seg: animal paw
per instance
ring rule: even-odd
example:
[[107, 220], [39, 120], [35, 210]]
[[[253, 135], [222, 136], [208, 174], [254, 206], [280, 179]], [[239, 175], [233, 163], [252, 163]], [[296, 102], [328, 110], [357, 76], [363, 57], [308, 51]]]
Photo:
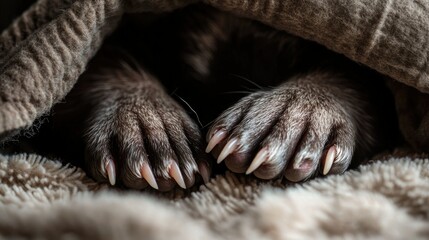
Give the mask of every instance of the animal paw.
[[140, 91], [135, 89], [132, 93], [127, 94], [112, 92], [110, 96], [94, 107], [94, 111], [89, 119], [85, 137], [86, 149], [86, 165], [89, 171], [97, 181], [109, 181], [112, 186], [119, 182], [129, 188], [142, 189], [150, 186], [161, 191], [167, 191], [176, 187], [187, 188], [193, 186], [197, 178], [207, 182], [210, 175], [210, 166], [207, 156], [202, 147], [202, 139], [199, 128], [180, 106], [162, 89], [158, 87], [149, 86], [144, 88]]
[[[367, 131], [367, 123], [363, 124], [357, 123], [361, 109], [358, 101], [352, 90], [346, 91], [339, 88], [331, 88], [328, 83], [326, 86], [313, 84], [306, 82], [295, 81], [286, 83], [272, 90], [256, 92], [244, 98], [223, 113], [217, 118], [207, 134], [207, 153], [211, 152], [220, 164], [223, 160], [230, 170], [237, 173], [253, 174], [257, 177], [263, 179], [271, 179], [283, 176], [290, 181], [297, 182], [305, 180], [320, 173], [324, 175], [344, 172], [350, 164], [355, 150], [358, 127], [360, 125], [365, 126], [359, 131]], [[367, 122], [363, 118], [361, 122]]]

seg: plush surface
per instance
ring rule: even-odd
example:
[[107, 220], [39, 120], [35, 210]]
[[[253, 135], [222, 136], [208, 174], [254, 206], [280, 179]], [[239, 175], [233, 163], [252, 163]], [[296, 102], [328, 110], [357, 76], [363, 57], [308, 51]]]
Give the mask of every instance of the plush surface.
[[[284, 186], [279, 183], [263, 182], [230, 174], [219, 176], [206, 186], [188, 196], [178, 192], [165, 196], [147, 192], [118, 191], [94, 183], [79, 169], [33, 155], [0, 156], [0, 233], [2, 237], [57, 239], [61, 238], [122, 239], [169, 239], [173, 237], [179, 239], [320, 239], [342, 238], [429, 239], [429, 163], [426, 158], [410, 155], [403, 157], [391, 157], [386, 161], [376, 162], [345, 174], [311, 181], [302, 185]], [[425, 0], [405, 1], [381, 0], [287, 0], [279, 1], [249, 0], [205, 0], [204, 2], [221, 9], [259, 20], [278, 28], [320, 43], [390, 77], [402, 132], [412, 146], [425, 150], [429, 148], [429, 95], [422, 93], [429, 91], [428, 65], [429, 35], [429, 2]], [[129, 12], [159, 12], [170, 11], [198, 0], [39, 0], [0, 35], [0, 141], [30, 127], [36, 119], [46, 113], [70, 91], [91, 57], [95, 55], [105, 37], [114, 30], [122, 14]]]
[[120, 191], [96, 184], [87, 178], [82, 170], [33, 155], [18, 155], [11, 157], [0, 156], [0, 236], [5, 238], [76, 239], [227, 239], [419, 239], [428, 239], [429, 232], [429, 159], [417, 156], [396, 158], [392, 157], [386, 161], [373, 163], [342, 175], [315, 180], [299, 185], [284, 186], [277, 182], [262, 182], [228, 173], [223, 176], [218, 176], [207, 185], [189, 195], [177, 192], [164, 197], [147, 192]]

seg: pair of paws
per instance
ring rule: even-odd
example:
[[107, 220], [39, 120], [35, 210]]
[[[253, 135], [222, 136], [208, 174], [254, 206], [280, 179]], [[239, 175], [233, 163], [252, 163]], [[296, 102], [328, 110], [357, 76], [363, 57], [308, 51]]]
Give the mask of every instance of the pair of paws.
[[199, 128], [182, 107], [160, 88], [155, 88], [136, 94], [124, 95], [109, 102], [105, 101], [97, 105], [93, 114], [89, 120], [85, 137], [86, 141], [86, 165], [92, 176], [99, 181], [108, 181], [113, 185], [119, 182], [129, 188], [140, 189], [150, 187], [163, 191], [167, 191], [177, 187], [189, 188], [199, 181], [207, 182], [210, 178], [212, 158], [209, 153], [219, 162], [223, 161], [232, 172], [252, 174], [261, 179], [270, 179], [282, 177], [294, 182], [303, 181], [315, 175], [341, 173], [349, 166], [353, 153], [355, 144], [356, 128], [353, 124], [350, 114], [335, 94], [312, 87], [305, 87], [295, 83], [286, 83], [274, 89], [256, 92], [247, 96], [222, 113], [212, 125], [204, 141]]

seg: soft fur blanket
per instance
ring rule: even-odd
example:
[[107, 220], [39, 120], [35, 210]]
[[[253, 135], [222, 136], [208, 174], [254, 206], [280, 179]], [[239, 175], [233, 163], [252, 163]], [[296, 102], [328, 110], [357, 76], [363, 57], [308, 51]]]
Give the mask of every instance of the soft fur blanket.
[[[333, 176], [300, 185], [286, 186], [270, 182], [262, 182], [229, 174], [219, 176], [206, 186], [188, 196], [180, 192], [171, 195], [175, 200], [160, 200], [160, 195], [148, 193], [117, 192], [91, 182], [81, 170], [33, 155], [0, 156], [0, 233], [5, 237], [77, 238], [112, 239], [152, 238], [165, 239], [173, 237], [182, 239], [265, 238], [319, 238], [343, 237], [418, 238], [429, 238], [429, 174], [428, 161], [415, 156], [393, 157], [388, 161], [376, 162], [340, 176]], [[402, 132], [407, 140], [413, 147], [426, 150], [429, 144], [429, 99], [425, 92], [429, 93], [429, 2], [425, 0], [405, 1], [383, 0], [278, 0], [204, 0], [207, 4], [240, 15], [256, 19], [280, 29], [320, 43], [390, 77], [391, 87], [394, 94]], [[70, 91], [89, 61], [96, 53], [105, 37], [114, 30], [122, 15], [127, 12], [161, 12], [170, 11], [198, 0], [40, 0], [0, 35], [0, 138], [5, 139], [31, 127], [36, 119], [46, 113]]]
[[81, 170], [33, 155], [19, 155], [10, 157], [0, 157], [0, 237], [9, 238], [70, 239], [227, 239], [429, 239], [429, 161], [418, 156], [397, 158], [360, 167], [357, 171], [349, 171], [343, 175], [313, 180], [301, 185], [282, 187], [279, 183], [271, 182], [262, 183], [254, 179], [239, 177], [228, 173], [224, 176], [219, 176], [198, 191], [185, 196], [180, 191], [169, 195], [176, 200], [160, 200], [159, 196], [138, 192], [119, 192], [110, 190], [89, 180]]

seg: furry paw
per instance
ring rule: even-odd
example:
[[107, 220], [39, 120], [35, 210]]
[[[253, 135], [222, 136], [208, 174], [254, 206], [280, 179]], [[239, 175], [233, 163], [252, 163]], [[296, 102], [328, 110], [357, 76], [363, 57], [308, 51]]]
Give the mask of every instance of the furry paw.
[[[363, 126], [359, 131], [369, 131], [368, 121], [360, 116], [362, 104], [352, 89], [344, 90], [340, 84], [336, 87], [332, 87], [328, 84], [314, 84], [310, 81], [290, 81], [272, 90], [256, 92], [244, 98], [223, 113], [216, 120], [207, 135], [207, 144], [206, 152], [211, 152], [220, 164], [225, 159], [225, 164], [232, 172], [252, 174], [262, 179], [270, 179], [283, 176], [290, 181], [297, 182], [305, 180], [319, 173], [324, 175], [344, 172], [350, 164], [355, 150], [358, 127]], [[363, 123], [356, 123], [358, 118]]]
[[113, 186], [118, 181], [127, 187], [137, 189], [142, 189], [148, 186], [161, 191], [167, 191], [179, 186], [183, 188], [188, 188], [194, 185], [197, 177], [207, 182], [210, 174], [210, 165], [206, 154], [201, 146], [202, 140], [199, 128], [188, 116], [185, 111], [158, 86], [146, 86], [140, 90], [134, 88], [130, 94], [124, 94], [125, 90], [109, 92], [109, 97], [96, 106], [88, 122], [85, 138], [86, 146], [86, 164], [89, 171], [97, 181], [109, 181]]

